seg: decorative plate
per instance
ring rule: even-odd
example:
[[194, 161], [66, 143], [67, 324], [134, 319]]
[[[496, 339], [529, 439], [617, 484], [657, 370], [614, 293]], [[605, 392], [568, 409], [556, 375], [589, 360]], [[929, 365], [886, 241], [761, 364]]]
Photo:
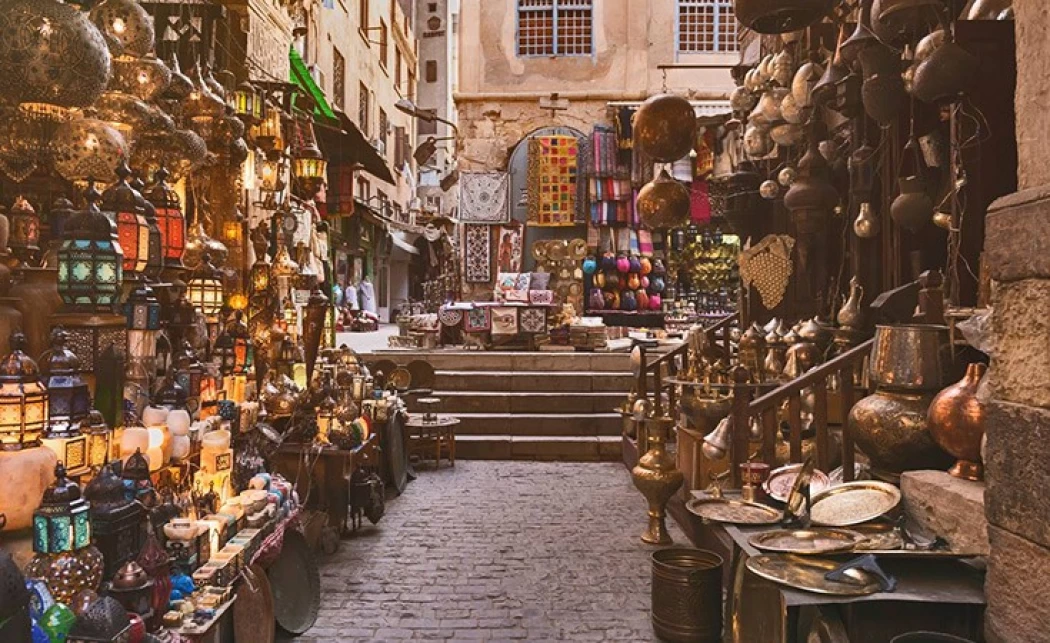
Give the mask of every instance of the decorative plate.
[[716, 498], [694, 498], [687, 502], [687, 509], [698, 517], [717, 522], [747, 525], [768, 525], [778, 523], [782, 517], [782, 512], [763, 504], [734, 499]]
[[568, 253], [570, 258], [575, 261], [582, 261], [587, 255], [587, 241], [581, 238], [570, 240], [568, 248]]
[[535, 260], [542, 261], [546, 259], [548, 250], [547, 241], [543, 240], [535, 241], [532, 246], [532, 255]]
[[270, 583], [265, 571], [258, 565], [252, 565], [238, 585], [236, 591], [237, 597], [233, 607], [234, 640], [264, 643], [272, 643], [275, 639], [275, 610], [274, 599]]
[[829, 488], [813, 497], [811, 503], [811, 517], [813, 524], [823, 526], [842, 527], [860, 524], [878, 517], [895, 508], [902, 498], [898, 487], [888, 483], [876, 481], [855, 481]]
[[412, 387], [416, 389], [424, 389], [433, 388], [435, 380], [435, 371], [432, 365], [428, 362], [424, 360], [414, 360], [408, 363], [407, 368], [410, 374]]
[[390, 386], [399, 391], [408, 390], [411, 386], [413, 378], [410, 371], [404, 367], [399, 367], [390, 373], [387, 383]]
[[784, 529], [755, 534], [748, 540], [752, 546], [763, 551], [801, 555], [816, 555], [848, 551], [865, 541], [865, 537], [855, 531], [829, 528], [817, 528], [815, 529]]
[[379, 387], [385, 387], [387, 380], [392, 372], [398, 368], [397, 364], [393, 361], [388, 359], [384, 359], [376, 362], [370, 367], [370, 372]]
[[798, 589], [826, 595], [853, 596], [861, 596], [876, 593], [880, 588], [879, 583], [872, 575], [860, 570], [852, 570], [848, 573], [855, 578], [856, 582], [831, 581], [826, 579], [824, 575], [840, 567], [840, 562], [810, 557], [785, 554], [769, 554], [749, 557], [746, 564], [751, 572], [764, 579]]
[[320, 605], [320, 579], [318, 567], [302, 534], [292, 529], [286, 529], [281, 550], [267, 572], [273, 596], [275, 622], [284, 630], [295, 635], [303, 634], [313, 626], [317, 619]]
[[547, 257], [552, 261], [559, 262], [565, 260], [568, 256], [568, 243], [564, 240], [550, 240], [547, 250]]
[[[787, 502], [798, 474], [803, 465], [799, 463], [794, 463], [776, 469], [771, 472], [768, 479], [763, 484], [764, 491], [772, 498], [780, 502]], [[813, 496], [828, 488], [830, 484], [828, 476], [819, 470], [814, 469], [810, 481], [810, 489]]]

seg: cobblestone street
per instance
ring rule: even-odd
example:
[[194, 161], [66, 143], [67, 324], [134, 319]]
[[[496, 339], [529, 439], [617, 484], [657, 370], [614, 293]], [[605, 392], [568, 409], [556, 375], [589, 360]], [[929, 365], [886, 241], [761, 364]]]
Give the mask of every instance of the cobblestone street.
[[[621, 463], [598, 464], [460, 461], [455, 468], [423, 469], [401, 498], [392, 500], [379, 526], [368, 525], [359, 537], [343, 541], [338, 553], [322, 561], [322, 606], [317, 625], [298, 641], [477, 640], [576, 640], [643, 641], [654, 639], [649, 621], [650, 549], [638, 539], [645, 522], [645, 505]], [[687, 542], [681, 532], [669, 521], [677, 544]]]

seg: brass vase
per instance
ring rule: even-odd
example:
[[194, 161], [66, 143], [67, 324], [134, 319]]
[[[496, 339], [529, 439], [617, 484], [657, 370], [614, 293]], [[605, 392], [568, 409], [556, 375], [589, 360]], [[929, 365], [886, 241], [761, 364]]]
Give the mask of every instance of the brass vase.
[[860, 400], [849, 412], [848, 423], [856, 444], [869, 458], [873, 473], [879, 478], [895, 481], [903, 471], [921, 469], [943, 469], [951, 465], [951, 458], [940, 449], [928, 429], [927, 413], [934, 395], [917, 391], [895, 391], [880, 389], [873, 394]]
[[632, 470], [632, 478], [636, 487], [646, 499], [649, 505], [648, 515], [649, 521], [648, 527], [641, 536], [642, 541], [650, 544], [663, 545], [674, 543], [666, 527], [666, 503], [682, 485], [684, 480], [683, 473], [675, 468], [675, 459], [666, 453], [665, 444], [674, 421], [666, 417], [647, 420], [649, 450], [640, 459], [638, 463]]
[[981, 462], [981, 441], [984, 434], [985, 407], [977, 397], [977, 390], [987, 367], [982, 363], [973, 363], [968, 366], [965, 376], [959, 381], [937, 394], [930, 406], [927, 420], [932, 437], [940, 447], [959, 460], [948, 471], [953, 477], [976, 481], [983, 480], [983, 466]]

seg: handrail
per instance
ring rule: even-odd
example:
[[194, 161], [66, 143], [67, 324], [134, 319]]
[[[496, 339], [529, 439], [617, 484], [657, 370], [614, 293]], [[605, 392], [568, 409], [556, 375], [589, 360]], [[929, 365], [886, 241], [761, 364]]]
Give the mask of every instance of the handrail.
[[756, 413], [760, 412], [764, 407], [777, 404], [790, 395], [798, 393], [829, 376], [838, 373], [845, 364], [853, 365], [860, 361], [870, 353], [871, 347], [874, 342], [872, 338], [822, 364], [818, 365], [792, 380], [778, 387], [751, 401], [749, 405], [749, 411]]

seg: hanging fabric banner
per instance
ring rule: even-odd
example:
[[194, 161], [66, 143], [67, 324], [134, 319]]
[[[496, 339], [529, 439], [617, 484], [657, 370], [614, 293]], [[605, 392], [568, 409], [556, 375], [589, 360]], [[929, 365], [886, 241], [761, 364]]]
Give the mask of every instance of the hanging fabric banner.
[[460, 173], [460, 220], [466, 223], [486, 223], [495, 224], [509, 222], [510, 212], [508, 205], [509, 175], [505, 172], [465, 172]]
[[491, 227], [487, 225], [464, 224], [464, 278], [467, 283], [486, 283], [492, 280], [492, 264]]
[[522, 259], [522, 229], [518, 226], [500, 226], [494, 227], [497, 237], [497, 266], [499, 272], [508, 273], [516, 273], [521, 271]]
[[530, 225], [555, 227], [575, 225], [576, 213], [578, 145], [577, 139], [573, 136], [555, 135], [535, 137], [529, 140], [528, 155], [528, 221]]

